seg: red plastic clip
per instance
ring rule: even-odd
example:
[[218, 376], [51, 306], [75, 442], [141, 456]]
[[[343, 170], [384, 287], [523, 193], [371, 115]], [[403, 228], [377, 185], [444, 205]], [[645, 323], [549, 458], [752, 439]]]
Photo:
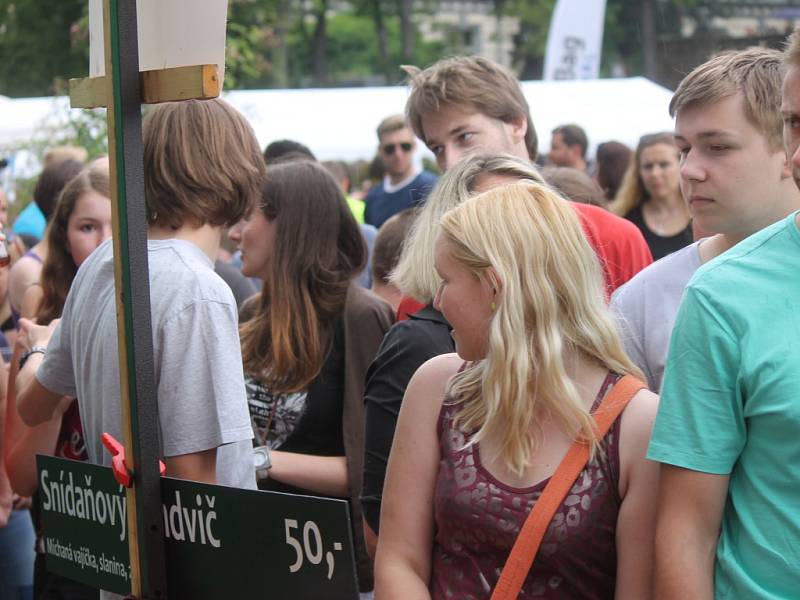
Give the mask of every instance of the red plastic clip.
[[[100, 440], [112, 456], [112, 471], [117, 482], [124, 487], [131, 487], [133, 478], [132, 473], [127, 467], [125, 460], [125, 448], [113, 436], [108, 433], [103, 433]], [[159, 467], [160, 475], [164, 476], [166, 472], [165, 464], [159, 460]]]

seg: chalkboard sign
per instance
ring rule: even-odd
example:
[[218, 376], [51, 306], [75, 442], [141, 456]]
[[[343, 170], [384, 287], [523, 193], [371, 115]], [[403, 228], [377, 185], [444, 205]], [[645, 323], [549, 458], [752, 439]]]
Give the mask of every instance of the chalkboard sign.
[[[248, 597], [357, 599], [358, 591], [349, 509], [347, 501], [271, 492], [239, 489], [162, 477], [162, 495], [169, 598], [195, 600]], [[47, 566], [51, 571], [108, 591], [126, 595], [130, 590], [126, 497], [123, 489], [114, 479], [110, 468], [52, 457], [38, 456], [39, 487]]]

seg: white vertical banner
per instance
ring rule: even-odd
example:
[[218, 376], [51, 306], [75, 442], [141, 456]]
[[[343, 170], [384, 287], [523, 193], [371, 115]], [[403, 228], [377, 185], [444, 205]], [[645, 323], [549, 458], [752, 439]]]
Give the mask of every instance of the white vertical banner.
[[606, 0], [557, 0], [551, 20], [545, 56], [544, 73], [543, 80], [551, 80], [597, 79], [601, 60]]
[[[227, 4], [227, 0], [136, 0], [139, 44], [140, 71], [206, 64], [218, 64], [220, 85], [224, 77]], [[105, 71], [102, 10], [103, 0], [89, 0], [90, 33], [90, 77], [102, 76]]]

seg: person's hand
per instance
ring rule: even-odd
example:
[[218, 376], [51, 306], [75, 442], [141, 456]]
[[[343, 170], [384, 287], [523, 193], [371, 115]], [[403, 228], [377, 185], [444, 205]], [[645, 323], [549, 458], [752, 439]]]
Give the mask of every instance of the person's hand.
[[6, 476], [5, 472], [0, 473], [0, 528], [5, 527], [8, 521], [13, 505], [11, 489]]
[[12, 506], [13, 510], [29, 509], [32, 505], [32, 501], [31, 497], [24, 497], [14, 493], [12, 499]]
[[50, 339], [54, 330], [60, 321], [60, 319], [55, 319], [46, 326], [38, 325], [33, 320], [22, 318], [19, 321], [20, 327], [16, 342], [23, 352], [29, 350], [34, 347], [47, 347]]

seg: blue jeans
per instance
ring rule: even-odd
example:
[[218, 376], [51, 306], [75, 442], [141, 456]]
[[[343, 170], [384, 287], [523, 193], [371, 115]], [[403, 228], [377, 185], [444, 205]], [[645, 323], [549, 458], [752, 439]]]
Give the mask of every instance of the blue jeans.
[[33, 595], [33, 568], [35, 556], [34, 546], [35, 542], [35, 535], [29, 510], [15, 510], [10, 516], [7, 526], [0, 529], [0, 600], [31, 600]]

